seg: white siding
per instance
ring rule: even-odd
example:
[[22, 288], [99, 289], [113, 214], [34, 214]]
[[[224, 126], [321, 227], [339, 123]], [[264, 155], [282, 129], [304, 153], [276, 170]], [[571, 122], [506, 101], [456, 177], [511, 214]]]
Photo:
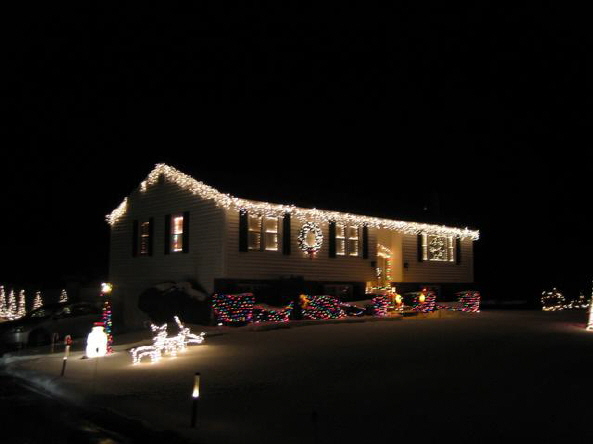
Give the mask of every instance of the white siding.
[[419, 262], [417, 252], [417, 235], [403, 235], [402, 250], [403, 248], [403, 263], [408, 265], [403, 268], [403, 278], [401, 282], [436, 283], [470, 283], [474, 281], [473, 270], [473, 241], [469, 239], [465, 239], [461, 241], [461, 263], [450, 262], [428, 261]]
[[[223, 242], [224, 210], [217, 208], [213, 202], [200, 199], [174, 185], [165, 183], [155, 185], [144, 192], [136, 191], [130, 196], [127, 212], [111, 229], [110, 268], [110, 279], [114, 284], [114, 304], [119, 303], [120, 307], [114, 307], [114, 317], [119, 308], [128, 324], [137, 325], [142, 316], [137, 307], [137, 298], [142, 291], [157, 283], [171, 281], [196, 280], [208, 294], [213, 291], [213, 282], [216, 277], [222, 276], [223, 262], [222, 256]], [[164, 254], [164, 215], [190, 211], [189, 253], [178, 253]], [[154, 217], [154, 239], [152, 256], [133, 257], [132, 251], [133, 220], [142, 221]]]
[[279, 252], [259, 251], [239, 252], [239, 212], [230, 210], [227, 213], [227, 227], [225, 255], [225, 277], [233, 279], [276, 279], [289, 276], [303, 276], [306, 281], [368, 282], [374, 280], [374, 270], [370, 263], [376, 259], [376, 245], [375, 230], [369, 228], [369, 259], [362, 259], [362, 231], [360, 239], [360, 257], [343, 257], [329, 258], [328, 245], [328, 223], [321, 226], [324, 237], [323, 245], [313, 260], [299, 249], [297, 239], [302, 223], [294, 218], [291, 219], [291, 255], [283, 255], [281, 244]]

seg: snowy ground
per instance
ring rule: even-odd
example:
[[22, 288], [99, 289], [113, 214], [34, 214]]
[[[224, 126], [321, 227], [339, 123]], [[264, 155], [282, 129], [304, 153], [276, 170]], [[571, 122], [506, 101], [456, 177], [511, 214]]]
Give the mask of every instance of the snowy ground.
[[[132, 365], [127, 349], [132, 344], [119, 342], [115, 354], [99, 360], [81, 360], [82, 352], [73, 352], [64, 378], [59, 377], [62, 361], [60, 354], [4, 357], [7, 370], [45, 387], [48, 391], [86, 405], [109, 409], [160, 430], [174, 430], [189, 439], [204, 443], [328, 443], [348, 441], [385, 442], [411, 438], [417, 442], [435, 442], [450, 438], [460, 441], [497, 442], [511, 438], [539, 442], [580, 441], [593, 438], [589, 428], [589, 400], [593, 395], [589, 374], [593, 357], [593, 333], [584, 331], [585, 312], [494, 311], [437, 318], [406, 318], [393, 321], [326, 324], [265, 331], [235, 330], [208, 338], [203, 345], [191, 347], [187, 353], [175, 359], [166, 358], [156, 364]], [[198, 370], [203, 375], [198, 430], [189, 428], [193, 376]], [[124, 336], [115, 339], [126, 342], [139, 339]]]

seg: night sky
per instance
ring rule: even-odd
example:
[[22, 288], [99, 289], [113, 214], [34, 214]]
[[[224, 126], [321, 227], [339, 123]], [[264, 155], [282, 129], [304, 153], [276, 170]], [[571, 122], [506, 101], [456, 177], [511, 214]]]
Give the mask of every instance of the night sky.
[[590, 63], [591, 40], [584, 14], [550, 3], [533, 8], [506, 10], [483, 2], [479, 7], [381, 10], [369, 6], [329, 10], [304, 5], [294, 10], [262, 7], [184, 12], [174, 15], [162, 11], [123, 17], [105, 16], [33, 17], [12, 21], [3, 28], [3, 98], [10, 117], [3, 121], [0, 187], [0, 284], [60, 288], [69, 280], [91, 281], [106, 278], [109, 229], [103, 218], [160, 162], [165, 162], [225, 192], [247, 198], [402, 219], [466, 226], [481, 230], [481, 238], [476, 244], [476, 280], [487, 298], [533, 299], [544, 289], [557, 285], [571, 298], [581, 289], [589, 294], [593, 275], [589, 212], [591, 204], [590, 83], [584, 67]]

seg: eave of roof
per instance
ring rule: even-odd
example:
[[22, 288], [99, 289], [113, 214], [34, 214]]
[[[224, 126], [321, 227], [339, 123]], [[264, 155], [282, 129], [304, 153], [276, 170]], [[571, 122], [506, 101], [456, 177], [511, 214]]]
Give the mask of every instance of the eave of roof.
[[[432, 224], [402, 221], [325, 210], [302, 208], [291, 205], [285, 205], [242, 199], [221, 192], [166, 164], [157, 164], [141, 184], [139, 188], [140, 192], [144, 192], [150, 187], [156, 184], [161, 176], [168, 182], [176, 184], [182, 188], [203, 199], [214, 201], [217, 206], [227, 209], [231, 209], [252, 214], [274, 217], [281, 217], [287, 213], [301, 221], [310, 221], [320, 223], [326, 223], [331, 221], [341, 224], [392, 230], [408, 234], [421, 234], [451, 236], [462, 239], [467, 238], [474, 240], [479, 240], [479, 231], [466, 228], [458, 228]], [[108, 224], [113, 225], [127, 212], [128, 202], [126, 197], [123, 202], [106, 217]]]

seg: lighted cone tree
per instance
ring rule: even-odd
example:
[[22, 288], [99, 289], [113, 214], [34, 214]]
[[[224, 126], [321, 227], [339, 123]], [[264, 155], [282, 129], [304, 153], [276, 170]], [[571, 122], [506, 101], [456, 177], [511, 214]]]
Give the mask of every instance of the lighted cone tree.
[[14, 292], [14, 290], [11, 290], [9, 294], [8, 301], [7, 313], [7, 317], [11, 319], [16, 319], [17, 315], [18, 309]]
[[68, 302], [68, 297], [67, 293], [65, 289], [64, 288], [61, 292], [59, 300], [59, 303], [64, 303]]
[[33, 304], [33, 310], [40, 308], [42, 305], [43, 307], [43, 301], [42, 299], [41, 292], [37, 290]]
[[17, 313], [17, 317], [19, 318], [23, 317], [27, 314], [26, 305], [26, 297], [25, 292], [26, 291], [22, 290], [19, 293], [19, 299]]
[[3, 286], [0, 286], [0, 317], [7, 317], [7, 307], [6, 296], [5, 291]]

